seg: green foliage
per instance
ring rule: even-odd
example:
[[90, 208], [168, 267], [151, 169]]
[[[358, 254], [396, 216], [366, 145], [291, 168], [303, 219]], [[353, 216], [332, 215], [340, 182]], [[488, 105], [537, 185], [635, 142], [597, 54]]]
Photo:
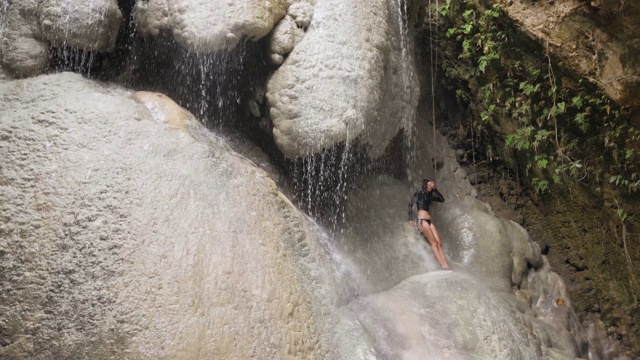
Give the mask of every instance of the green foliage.
[[[472, 75], [476, 101], [481, 105], [478, 113], [482, 126], [489, 128], [495, 125], [499, 119], [510, 119], [518, 125], [504, 137], [504, 147], [524, 153], [524, 158], [533, 159], [526, 169], [531, 169], [538, 175], [531, 183], [537, 192], [547, 191], [551, 179], [555, 185], [572, 179], [576, 181], [608, 179], [610, 183], [625, 191], [637, 191], [640, 187], [640, 131], [618, 106], [592, 85], [582, 81], [568, 86], [556, 78], [551, 58], [540, 52], [531, 56], [532, 49], [524, 49], [522, 39], [513, 38], [519, 33], [497, 4], [485, 9], [477, 7], [474, 2], [467, 0], [447, 0], [438, 10], [447, 23], [446, 37], [456, 43], [458, 54], [457, 62], [462, 63]], [[462, 91], [457, 89], [458, 98], [462, 99]], [[449, 72], [447, 77], [455, 78], [456, 74]]]
[[623, 222], [627, 219], [628, 215], [624, 209], [621, 208], [617, 210], [617, 214], [621, 221]]
[[542, 193], [548, 190], [548, 186], [549, 184], [547, 180], [534, 177], [532, 181], [534, 188], [537, 193]]
[[536, 155], [535, 158], [537, 165], [540, 169], [546, 169], [549, 162], [549, 159], [548, 159], [546, 154], [541, 154], [543, 155]]

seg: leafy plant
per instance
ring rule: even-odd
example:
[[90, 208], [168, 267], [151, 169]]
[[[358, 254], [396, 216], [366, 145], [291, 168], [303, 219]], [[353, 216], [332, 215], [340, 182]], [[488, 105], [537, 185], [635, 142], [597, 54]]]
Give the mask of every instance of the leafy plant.
[[[467, 85], [476, 89], [475, 100], [481, 105], [477, 112], [483, 126], [488, 129], [497, 125], [498, 119], [512, 119], [517, 126], [504, 135], [504, 148], [522, 152], [523, 158], [532, 160], [525, 168], [534, 170], [538, 177], [533, 178], [532, 185], [537, 192], [547, 191], [550, 179], [555, 185], [571, 179], [578, 181], [596, 180], [603, 177], [621, 190], [634, 192], [640, 189], [640, 132], [629, 117], [623, 115], [621, 109], [593, 85], [581, 81], [567, 85], [557, 79], [550, 56], [541, 52], [536, 56], [524, 56], [532, 49], [523, 49], [521, 44], [527, 42], [516, 38], [518, 31], [504, 14], [500, 5], [495, 4], [488, 8], [479, 7], [469, 0], [447, 0], [438, 10], [447, 23], [446, 37], [457, 43], [458, 62], [463, 63], [472, 75], [473, 85], [467, 80]], [[457, 98], [463, 99], [462, 90], [456, 89]], [[447, 72], [449, 79], [458, 76], [455, 72]]]

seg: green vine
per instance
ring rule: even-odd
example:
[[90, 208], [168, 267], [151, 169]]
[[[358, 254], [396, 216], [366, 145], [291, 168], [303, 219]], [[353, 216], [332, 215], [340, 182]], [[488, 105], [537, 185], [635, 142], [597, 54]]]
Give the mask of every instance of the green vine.
[[[518, 32], [497, 4], [483, 10], [471, 1], [457, 1], [447, 0], [438, 10], [445, 20], [447, 27], [446, 36], [454, 41], [457, 47], [458, 59], [444, 59], [443, 68], [449, 79], [466, 81], [476, 92], [476, 101], [480, 103], [479, 117], [487, 127], [502, 123], [504, 119], [513, 119], [516, 125], [509, 129], [504, 139], [505, 149], [517, 150], [530, 160], [525, 169], [533, 172], [532, 185], [536, 192], [547, 192], [550, 183], [566, 183], [570, 178], [575, 181], [606, 180], [624, 192], [636, 192], [640, 187], [640, 131], [621, 108], [590, 83], [571, 80], [571, 76], [556, 74], [551, 57], [542, 49], [537, 50], [538, 56], [525, 55], [532, 52], [522, 48], [522, 39], [514, 39]], [[469, 75], [462, 76], [463, 71], [455, 70], [459, 63], [464, 64]], [[457, 96], [462, 96], [462, 91], [456, 91]]]

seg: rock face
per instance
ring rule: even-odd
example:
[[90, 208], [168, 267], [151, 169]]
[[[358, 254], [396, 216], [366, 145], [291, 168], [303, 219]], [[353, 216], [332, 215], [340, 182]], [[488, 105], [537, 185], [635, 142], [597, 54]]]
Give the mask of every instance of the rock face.
[[[0, 208], [3, 215], [0, 224], [0, 359], [46, 358], [129, 358], [134, 359], [181, 358], [268, 359], [337, 357], [329, 355], [326, 305], [333, 303], [332, 267], [309, 222], [289, 203], [263, 171], [244, 158], [234, 154], [224, 142], [200, 128], [194, 118], [185, 116], [169, 98], [148, 93], [136, 94], [142, 106], [122, 90], [90, 82], [70, 73], [9, 82], [0, 85], [0, 159]], [[329, 294], [316, 299], [314, 292]]]
[[302, 40], [309, 25], [310, 25], [314, 10], [312, 5], [316, 2], [311, 0], [308, 2], [303, 1], [292, 4], [287, 10], [287, 14], [276, 26], [273, 30], [270, 37], [270, 45], [269, 49], [271, 62], [279, 66], [284, 61], [284, 57], [291, 52], [296, 45]]
[[574, 0], [564, 1], [545, 1], [513, 0], [505, 8], [507, 14], [519, 23], [523, 30], [539, 41], [543, 46], [547, 46], [551, 53], [559, 58], [565, 67], [572, 69], [580, 75], [603, 87], [609, 96], [622, 105], [640, 106], [640, 61], [637, 55], [640, 51], [640, 3], [633, 1], [605, 0], [587, 1]]
[[90, 51], [106, 52], [113, 49], [122, 20], [122, 16], [116, 0], [79, 1], [59, 0], [34, 1], [30, 0], [19, 0], [10, 2], [4, 6], [0, 5], [0, 38], [0, 58], [2, 65], [14, 75], [20, 77], [32, 76], [40, 73], [45, 67], [49, 59], [49, 44], [56, 46], [67, 45], [73, 48]]
[[[304, 36], [269, 80], [267, 95], [274, 137], [278, 146], [287, 157], [294, 158], [320, 152], [340, 142], [352, 142], [355, 138], [367, 146], [372, 157], [378, 157], [403, 124], [413, 119], [419, 95], [419, 91], [414, 68], [412, 44], [403, 33], [403, 17], [396, 1], [388, 0], [376, 0], [372, 2], [328, 0], [318, 2], [315, 6], [311, 22]], [[290, 45], [285, 46], [280, 43], [272, 43], [272, 47], [289, 49]], [[294, 33], [288, 36], [283, 39], [296, 39]], [[292, 25], [284, 24], [285, 29], [293, 29]]]
[[210, 52], [218, 50], [231, 48], [245, 36], [254, 40], [264, 37], [286, 13], [290, 0], [276, 0], [266, 1], [262, 0], [230, 1], [220, 0], [216, 1], [200, 0], [196, 1], [188, 0], [151, 0], [136, 2], [135, 13], [136, 22], [139, 30], [145, 34], [156, 36], [163, 30], [169, 31], [183, 46], [191, 50], [201, 52]]
[[5, 14], [0, 16], [4, 20], [0, 26], [0, 58], [4, 67], [16, 76], [29, 76], [40, 73], [44, 68], [48, 61], [49, 57], [49, 51], [47, 43], [45, 42], [39, 27], [37, 9], [34, 2], [13, 2], [4, 9]]
[[39, 21], [43, 37], [55, 46], [65, 44], [77, 49], [105, 52], [113, 50], [123, 18], [116, 0], [85, 1], [49, 0], [41, 3], [39, 7]]

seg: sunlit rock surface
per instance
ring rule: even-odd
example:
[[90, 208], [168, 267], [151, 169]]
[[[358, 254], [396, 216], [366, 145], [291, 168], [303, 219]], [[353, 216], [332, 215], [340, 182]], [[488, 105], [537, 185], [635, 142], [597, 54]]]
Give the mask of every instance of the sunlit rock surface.
[[50, 45], [59, 46], [65, 45], [77, 49], [102, 52], [110, 51], [114, 48], [119, 29], [122, 23], [122, 16], [116, 0], [73, 1], [69, 0], [45, 0], [41, 1], [27, 0], [17, 0], [0, 4], [0, 57], [3, 66], [16, 76], [25, 77], [39, 74], [46, 66], [50, 56], [49, 49]]
[[150, 0], [136, 2], [135, 17], [138, 28], [142, 33], [154, 36], [165, 30], [172, 34], [182, 45], [191, 50], [205, 52], [231, 48], [245, 36], [256, 41], [268, 34], [275, 25], [285, 14], [292, 0], [248, 0], [242, 1], [212, 0]]
[[640, 59], [637, 55], [640, 51], [640, 3], [636, 1], [602, 0], [588, 1], [573, 0], [561, 1], [543, 1], [516, 0], [508, 2], [504, 9], [521, 27], [560, 60], [568, 68], [604, 88], [608, 95], [621, 104], [640, 106]]
[[318, 236], [304, 216], [291, 205], [265, 173], [245, 158], [235, 155], [226, 144], [189, 119], [184, 127], [170, 126], [181, 121], [170, 118], [172, 111], [151, 114], [145, 106], [154, 101], [159, 108], [175, 109], [170, 99], [159, 95], [137, 93], [139, 104], [126, 91], [86, 80], [68, 73], [0, 84], [0, 213], [0, 358], [5, 359], [104, 359], [111, 358], [150, 359], [174, 358], [229, 359], [333, 358], [328, 341], [329, 307], [335, 290], [333, 270]]
[[316, 2], [311, 22], [304, 36], [269, 80], [267, 95], [274, 136], [277, 145], [287, 157], [294, 158], [321, 151], [341, 142], [352, 142], [357, 138], [368, 147], [370, 154], [374, 157], [379, 156], [402, 125], [414, 117], [419, 94], [413, 59], [413, 47], [406, 36], [400, 36], [403, 30], [401, 10], [396, 0], [377, 0], [366, 2], [354, 0], [327, 0]]

